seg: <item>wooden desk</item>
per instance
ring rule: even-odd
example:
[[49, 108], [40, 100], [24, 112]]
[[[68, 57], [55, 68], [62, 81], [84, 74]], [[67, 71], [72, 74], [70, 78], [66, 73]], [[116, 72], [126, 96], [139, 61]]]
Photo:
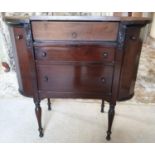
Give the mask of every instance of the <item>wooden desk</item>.
[[43, 137], [43, 130], [41, 122], [41, 112], [40, 101], [45, 98], [48, 98], [48, 108], [51, 109], [50, 98], [79, 98], [102, 99], [101, 112], [104, 112], [104, 102], [105, 100], [109, 102], [108, 125], [107, 135], [106, 139], [110, 141], [112, 123], [114, 118], [116, 101], [125, 100], [130, 99], [134, 94], [134, 90], [142, 44], [142, 40], [140, 37], [140, 29], [144, 26], [151, 20], [147, 18], [119, 17], [100, 17], [54, 16], [42, 16], [40, 17], [30, 17], [26, 18], [10, 17], [6, 17], [5, 20], [10, 27], [10, 33], [12, 37], [12, 42], [14, 49], [14, 54], [16, 62], [16, 67], [19, 86], [19, 92], [25, 96], [32, 97], [36, 106], [35, 110], [38, 122], [40, 137]]

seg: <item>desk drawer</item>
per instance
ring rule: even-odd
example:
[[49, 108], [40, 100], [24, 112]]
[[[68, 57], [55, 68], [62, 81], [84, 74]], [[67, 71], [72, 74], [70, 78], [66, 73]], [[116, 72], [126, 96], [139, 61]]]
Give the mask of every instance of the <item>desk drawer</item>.
[[44, 60], [61, 61], [100, 61], [111, 62], [114, 60], [115, 48], [116, 47], [109, 47], [93, 45], [80, 45], [78, 46], [53, 46], [39, 47], [35, 47], [35, 58], [38, 60]]
[[113, 67], [109, 66], [105, 66], [101, 64], [87, 64], [83, 65], [74, 63], [69, 63], [67, 64], [62, 64], [42, 65], [37, 65], [37, 69], [38, 83], [39, 90], [51, 91], [56, 92], [73, 92], [77, 93], [88, 92], [103, 92], [110, 93], [111, 91], [112, 79]]
[[34, 40], [80, 40], [95, 41], [93, 40], [100, 41], [115, 41], [117, 37], [118, 27], [118, 22], [52, 22], [44, 21], [42, 22], [38, 21], [33, 21], [32, 24], [32, 28], [33, 36]]

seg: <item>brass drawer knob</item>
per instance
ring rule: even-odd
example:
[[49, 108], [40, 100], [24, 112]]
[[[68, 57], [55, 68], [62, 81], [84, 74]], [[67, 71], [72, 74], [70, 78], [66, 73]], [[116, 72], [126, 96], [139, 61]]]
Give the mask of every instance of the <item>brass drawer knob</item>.
[[46, 52], [42, 52], [42, 57], [46, 57], [47, 53]]
[[108, 52], [103, 52], [103, 57], [106, 58], [108, 57]]
[[130, 39], [132, 40], [136, 40], [137, 39], [136, 36], [131, 36]]
[[72, 35], [73, 38], [77, 38], [77, 33], [75, 32], [73, 32]]
[[48, 82], [48, 76], [44, 76], [44, 81], [47, 82]]
[[102, 77], [101, 78], [102, 83], [105, 83], [105, 79], [106, 78]]
[[23, 35], [19, 34], [20, 35], [16, 35], [16, 39], [18, 40], [23, 39]]

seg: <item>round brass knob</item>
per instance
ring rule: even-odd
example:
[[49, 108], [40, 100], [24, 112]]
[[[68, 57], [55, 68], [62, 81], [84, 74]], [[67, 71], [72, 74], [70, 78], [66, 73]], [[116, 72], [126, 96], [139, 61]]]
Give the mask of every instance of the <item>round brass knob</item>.
[[105, 79], [106, 78], [102, 77], [101, 78], [102, 83], [105, 83]]
[[42, 52], [42, 56], [45, 57], [46, 57], [47, 53], [46, 52]]
[[103, 52], [103, 57], [106, 58], [108, 57], [108, 52]]
[[20, 34], [16, 36], [17, 41], [18, 40], [23, 39], [23, 35], [20, 35]]
[[131, 36], [130, 39], [132, 40], [136, 40], [137, 39], [136, 36]]
[[47, 82], [48, 82], [48, 76], [44, 76], [44, 81]]
[[77, 38], [77, 33], [75, 32], [73, 32], [72, 35], [73, 38]]

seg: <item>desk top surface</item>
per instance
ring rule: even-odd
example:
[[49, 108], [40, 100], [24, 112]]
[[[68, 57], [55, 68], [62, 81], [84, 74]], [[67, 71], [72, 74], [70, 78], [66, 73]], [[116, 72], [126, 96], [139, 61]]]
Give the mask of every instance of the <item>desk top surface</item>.
[[139, 24], [146, 24], [150, 22], [151, 22], [151, 20], [150, 18], [142, 17], [122, 17], [106, 16], [29, 16], [25, 17], [21, 16], [7, 16], [2, 19], [6, 22], [6, 23], [12, 25], [17, 24], [21, 24], [28, 23], [30, 21], [82, 21], [89, 22], [93, 21], [100, 22], [121, 22], [127, 24], [134, 24], [132, 23]]

